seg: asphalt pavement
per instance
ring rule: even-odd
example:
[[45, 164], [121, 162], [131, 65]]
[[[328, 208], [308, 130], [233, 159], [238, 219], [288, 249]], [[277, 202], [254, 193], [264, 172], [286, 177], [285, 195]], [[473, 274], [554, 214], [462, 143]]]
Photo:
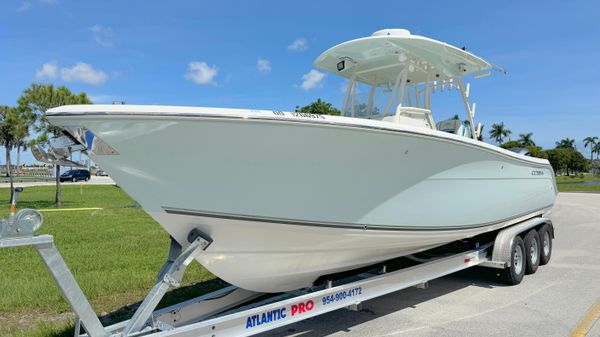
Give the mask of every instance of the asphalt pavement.
[[526, 276], [521, 284], [514, 286], [503, 285], [497, 274], [497, 270], [481, 267], [472, 268], [446, 277], [431, 281], [427, 289], [410, 288], [362, 303], [362, 310], [357, 312], [343, 309], [284, 327], [264, 336], [341, 336], [345, 337], [372, 336], [453, 336], [467, 337], [494, 336], [581, 336], [581, 327], [586, 321], [592, 323], [586, 336], [600, 336], [600, 323], [596, 322], [597, 315], [590, 311], [600, 300], [600, 194], [560, 193], [550, 216], [554, 223], [556, 236], [551, 260], [548, 265], [540, 267], [535, 274]]

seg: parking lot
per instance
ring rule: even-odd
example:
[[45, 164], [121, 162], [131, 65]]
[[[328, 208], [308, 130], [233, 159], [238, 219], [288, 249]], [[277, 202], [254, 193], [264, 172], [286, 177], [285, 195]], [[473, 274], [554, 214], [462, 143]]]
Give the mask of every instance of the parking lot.
[[[411, 288], [363, 303], [362, 309], [358, 312], [340, 310], [279, 329], [267, 336], [462, 336], [582, 336], [590, 322], [594, 322], [598, 313], [593, 308], [600, 300], [600, 194], [560, 193], [551, 215], [555, 226], [555, 239], [552, 259], [548, 265], [539, 268], [536, 274], [526, 276], [522, 283], [516, 286], [506, 286], [498, 279], [497, 270], [479, 267], [461, 272], [430, 282], [427, 289]], [[591, 326], [587, 336], [600, 336], [600, 323]]]

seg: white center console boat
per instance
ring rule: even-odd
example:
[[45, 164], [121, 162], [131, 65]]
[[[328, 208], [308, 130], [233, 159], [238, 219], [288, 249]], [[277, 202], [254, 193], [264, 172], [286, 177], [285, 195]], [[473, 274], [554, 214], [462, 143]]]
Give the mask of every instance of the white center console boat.
[[[195, 259], [217, 276], [241, 288], [263, 292], [279, 292], [311, 286], [320, 276], [339, 272], [418, 252], [541, 216], [552, 207], [556, 194], [553, 170], [547, 160], [517, 154], [481, 141], [481, 125], [475, 123], [475, 105], [469, 102], [469, 85], [462, 82], [465, 76], [482, 77], [496, 68], [490, 63], [462, 49], [399, 29], [385, 29], [367, 37], [345, 42], [326, 51], [317, 58], [315, 67], [349, 79], [341, 116], [319, 115], [295, 112], [150, 105], [83, 105], [63, 106], [46, 111], [51, 123], [64, 129], [71, 142], [70, 150], [82, 149], [183, 246], [189, 246], [188, 236], [192, 232], [201, 233], [211, 244]], [[465, 108], [465, 120], [436, 121], [431, 101], [442, 92], [455, 95]], [[39, 156], [48, 158], [48, 153], [38, 152]]]

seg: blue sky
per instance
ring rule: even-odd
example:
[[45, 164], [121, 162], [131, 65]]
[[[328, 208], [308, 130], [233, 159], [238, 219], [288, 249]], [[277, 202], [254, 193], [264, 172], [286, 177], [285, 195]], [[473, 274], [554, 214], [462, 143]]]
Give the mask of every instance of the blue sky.
[[[22, 90], [34, 81], [67, 85], [73, 92], [85, 91], [95, 103], [125, 102], [129, 104], [158, 104], [289, 110], [320, 98], [341, 106], [344, 81], [331, 74], [322, 75], [314, 72], [312, 62], [324, 50], [343, 41], [365, 36], [383, 28], [402, 28], [467, 49], [484, 58], [507, 69], [508, 75], [496, 73], [488, 77], [472, 81], [471, 97], [477, 104], [476, 119], [487, 125], [486, 134], [492, 123], [502, 121], [512, 130], [514, 139], [519, 133], [533, 132], [535, 141], [544, 148], [553, 147], [555, 141], [566, 137], [575, 138], [579, 149], [589, 156], [580, 141], [587, 136], [600, 136], [600, 66], [600, 27], [598, 20], [600, 5], [594, 2], [540, 1], [491, 2], [471, 1], [452, 2], [388, 1], [219, 1], [101, 1], [28, 0], [24, 1], [2, 1], [0, 8], [3, 18], [0, 24], [0, 104], [14, 105]], [[434, 95], [433, 112], [438, 120], [455, 113], [464, 113], [459, 105], [436, 105]], [[456, 102], [460, 103], [458, 94], [454, 93]]]

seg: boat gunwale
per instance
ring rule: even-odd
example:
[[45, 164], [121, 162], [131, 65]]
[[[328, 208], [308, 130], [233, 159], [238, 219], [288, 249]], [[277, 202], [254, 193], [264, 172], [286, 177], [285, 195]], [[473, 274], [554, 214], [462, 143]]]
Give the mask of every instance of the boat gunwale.
[[[268, 116], [247, 114], [243, 115], [187, 112], [183, 113], [143, 112], [115, 111], [111, 112], [107, 111], [79, 112], [57, 111], [47, 115], [48, 120], [73, 118], [82, 119], [92, 119], [100, 117], [123, 118], [182, 119], [239, 120], [277, 122], [287, 122], [295, 124], [309, 124], [324, 127], [337, 127], [355, 129], [363, 129], [391, 133], [403, 133], [433, 139], [439, 141], [449, 141], [470, 146], [519, 161], [539, 167], [551, 168], [549, 161], [545, 159], [524, 156], [484, 142], [436, 130], [429, 130], [381, 121], [365, 119], [368, 123], [361, 123], [364, 119], [327, 115], [327, 118], [321, 119], [306, 117]], [[276, 111], [254, 110], [248, 112], [273, 113]], [[352, 118], [352, 122], [344, 120]], [[281, 112], [283, 113], [292, 114], [292, 112]], [[240, 109], [231, 109], [245, 111]]]

